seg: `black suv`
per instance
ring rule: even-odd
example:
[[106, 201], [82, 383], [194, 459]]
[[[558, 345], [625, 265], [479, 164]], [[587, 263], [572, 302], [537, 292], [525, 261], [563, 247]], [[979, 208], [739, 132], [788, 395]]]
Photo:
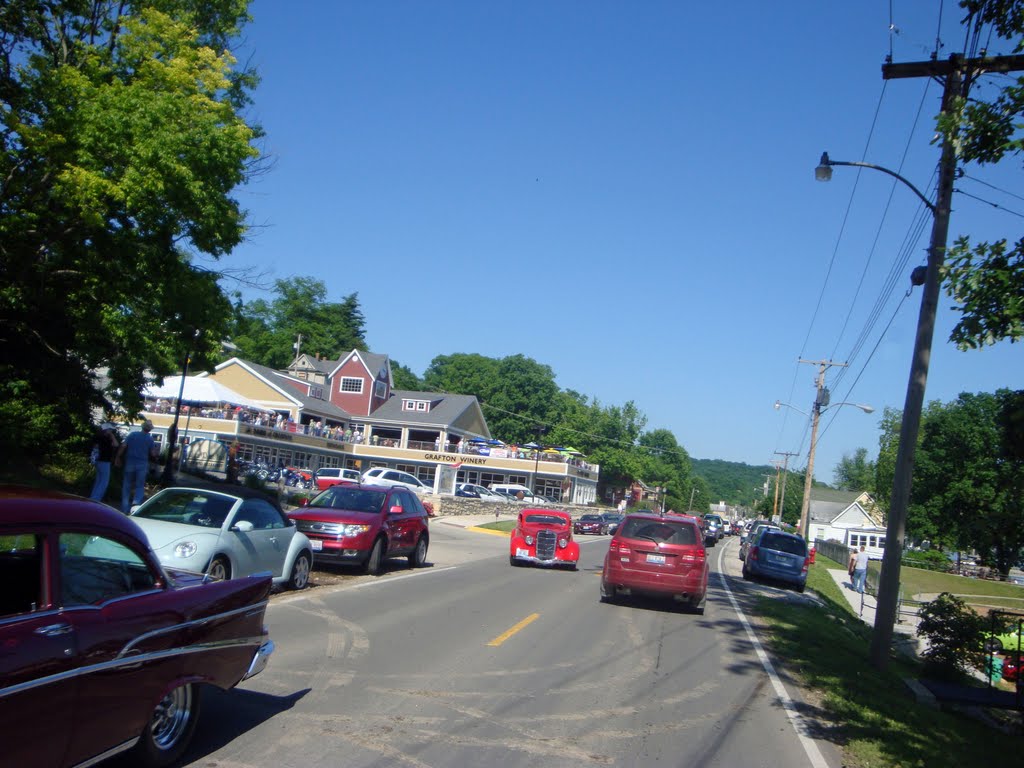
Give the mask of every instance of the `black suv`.
[[291, 512], [288, 516], [296, 521], [298, 529], [309, 538], [316, 563], [355, 564], [367, 573], [377, 575], [383, 570], [383, 563], [388, 558], [405, 556], [411, 568], [425, 565], [429, 541], [428, 514], [422, 502], [414, 492], [402, 486], [391, 487], [368, 485], [355, 486], [335, 485], [320, 493], [307, 505]]

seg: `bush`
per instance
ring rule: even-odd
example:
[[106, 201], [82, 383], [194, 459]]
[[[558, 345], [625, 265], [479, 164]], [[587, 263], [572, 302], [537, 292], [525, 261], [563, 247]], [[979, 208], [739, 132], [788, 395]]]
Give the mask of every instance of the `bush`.
[[936, 550], [919, 551], [915, 550], [905, 552], [902, 559], [904, 564], [913, 567], [917, 567], [935, 571], [951, 571], [956, 567], [943, 552]]
[[950, 593], [944, 592], [933, 601], [923, 605], [920, 610], [921, 619], [916, 633], [927, 640], [928, 647], [923, 654], [927, 669], [933, 674], [945, 677], [954, 677], [959, 673], [965, 673], [970, 668], [979, 668], [984, 661], [982, 646], [984, 626], [984, 620], [962, 601]]

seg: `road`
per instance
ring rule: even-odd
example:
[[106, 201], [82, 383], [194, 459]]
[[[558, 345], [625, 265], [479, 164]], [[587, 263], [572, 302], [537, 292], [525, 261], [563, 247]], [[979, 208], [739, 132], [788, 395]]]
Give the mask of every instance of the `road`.
[[706, 613], [701, 617], [655, 601], [613, 606], [598, 602], [598, 580], [609, 537], [581, 537], [581, 563], [578, 572], [509, 567], [507, 539], [433, 522], [429, 567], [415, 571], [396, 560], [382, 578], [358, 577], [338, 585], [274, 598], [266, 616], [277, 650], [267, 671], [231, 692], [207, 691], [200, 725], [184, 765], [224, 768], [409, 766], [415, 768], [502, 766], [812, 766], [820, 768], [842, 764], [828, 745], [799, 738], [774, 680], [769, 676], [734, 605], [748, 604], [754, 591], [774, 590], [788, 599], [806, 599], [794, 593], [746, 584], [738, 576], [735, 539], [709, 550], [713, 570]]

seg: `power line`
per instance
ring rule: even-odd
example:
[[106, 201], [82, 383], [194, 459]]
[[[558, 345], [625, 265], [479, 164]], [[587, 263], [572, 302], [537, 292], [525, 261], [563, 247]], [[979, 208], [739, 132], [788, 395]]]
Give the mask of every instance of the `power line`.
[[1018, 217], [1024, 218], [1024, 214], [1008, 209], [996, 203], [966, 192], [960, 189], [954, 189], [954, 192], [976, 200], [997, 209], [1011, 214]]

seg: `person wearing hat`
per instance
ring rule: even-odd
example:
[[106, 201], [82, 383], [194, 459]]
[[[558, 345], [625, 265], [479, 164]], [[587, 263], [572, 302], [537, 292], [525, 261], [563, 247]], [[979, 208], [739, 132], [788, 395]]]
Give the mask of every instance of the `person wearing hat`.
[[158, 448], [151, 434], [153, 423], [147, 419], [142, 422], [141, 430], [130, 433], [118, 449], [115, 465], [123, 468], [122, 496], [121, 511], [128, 515], [132, 506], [140, 504], [144, 500], [145, 484], [150, 461], [157, 458]]
[[120, 445], [120, 441], [114, 424], [110, 422], [104, 422], [96, 433], [94, 444], [96, 477], [89, 498], [95, 501], [103, 501], [109, 483], [111, 464]]

